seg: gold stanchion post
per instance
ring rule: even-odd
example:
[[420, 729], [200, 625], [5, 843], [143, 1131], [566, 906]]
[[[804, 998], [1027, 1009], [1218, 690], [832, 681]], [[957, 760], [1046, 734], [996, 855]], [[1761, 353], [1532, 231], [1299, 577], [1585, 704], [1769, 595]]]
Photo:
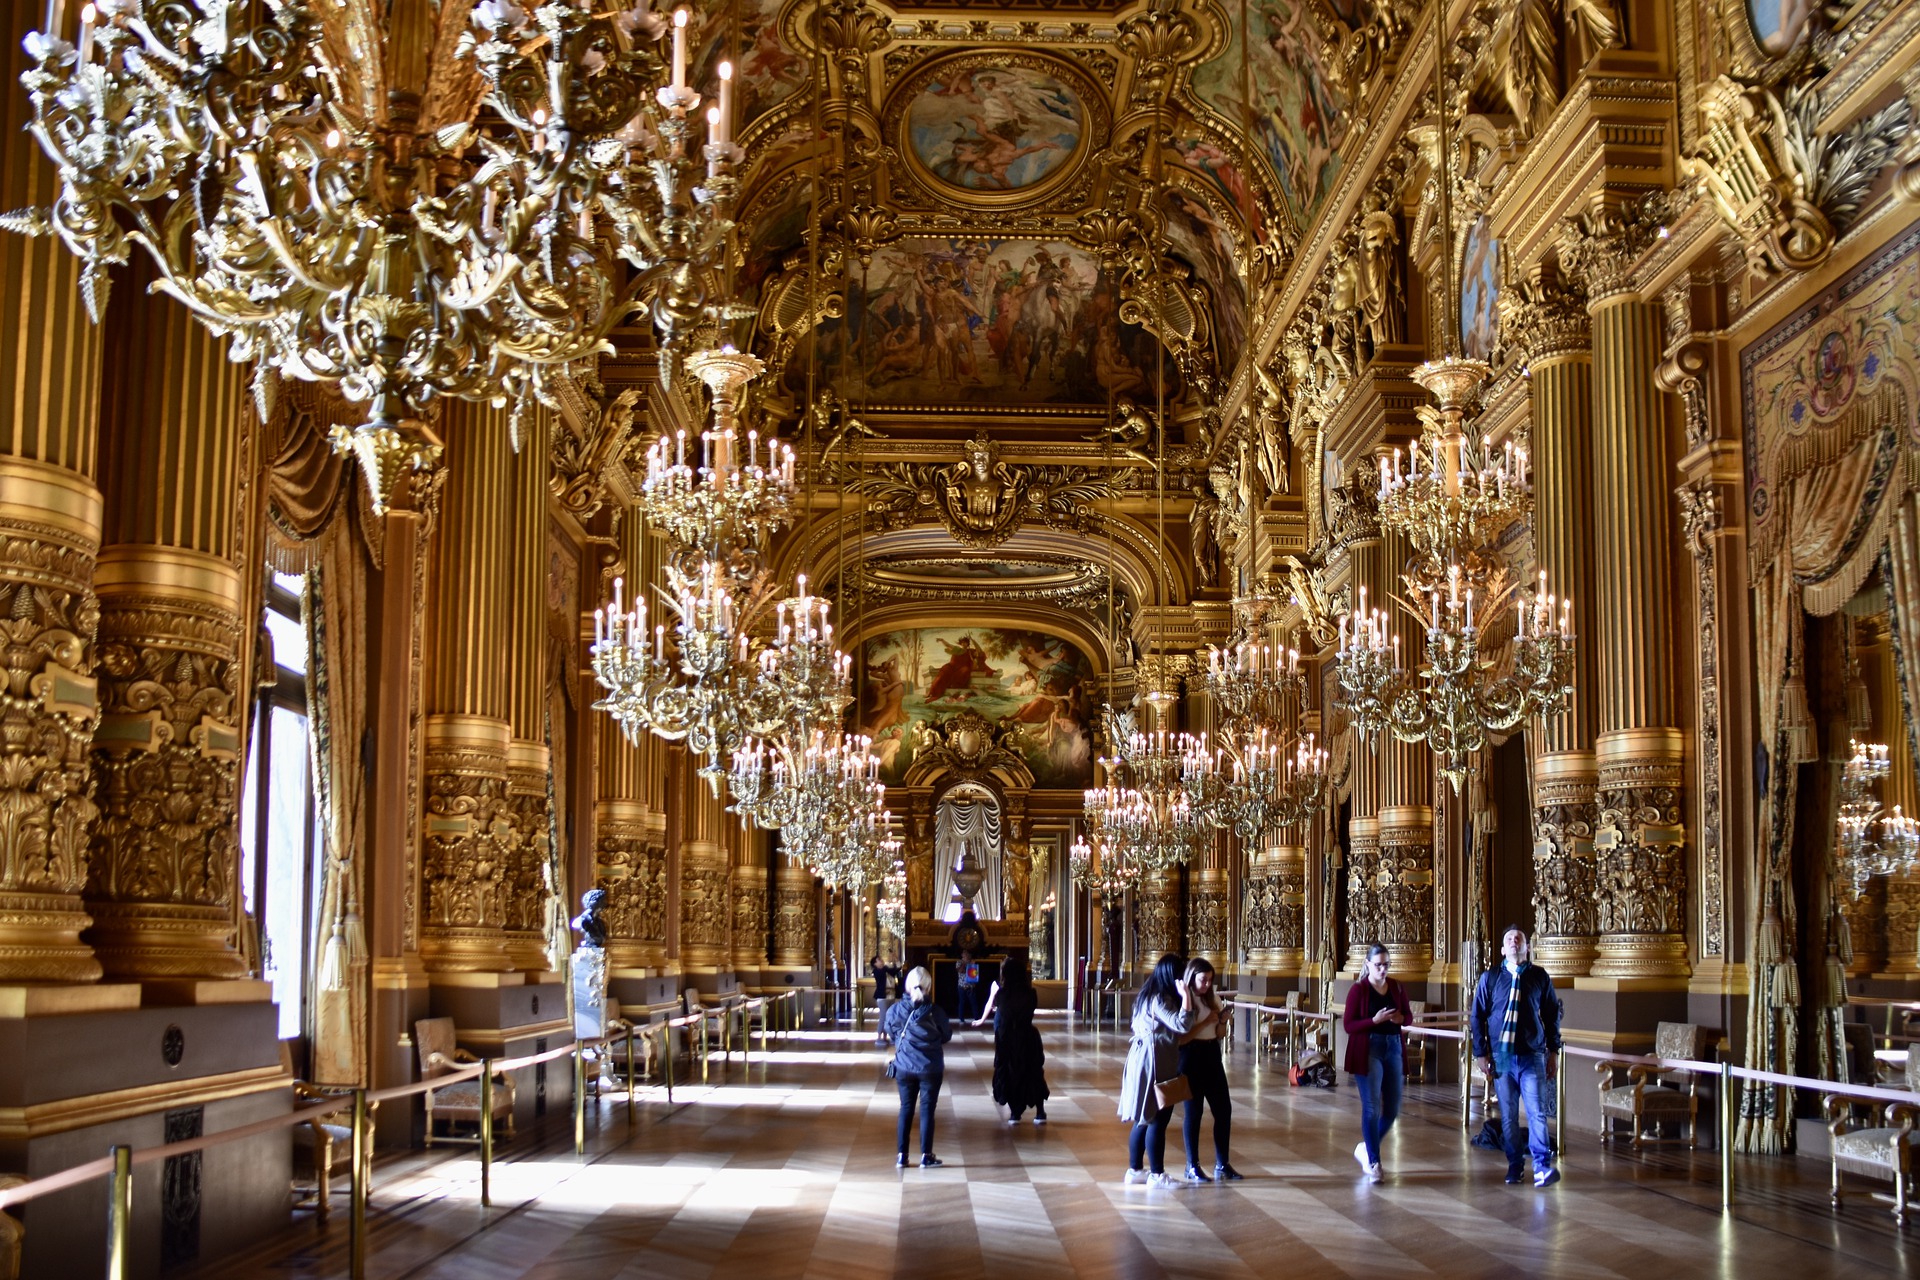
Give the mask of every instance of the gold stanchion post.
[[353, 1280], [364, 1280], [366, 1269], [368, 1188], [368, 1171], [371, 1166], [369, 1113], [365, 1089], [355, 1089], [351, 1133], [353, 1176], [350, 1221], [350, 1274]]
[[586, 1101], [585, 1045], [576, 1038], [573, 1055], [573, 1077], [574, 1099], [573, 1113], [574, 1127], [574, 1143], [576, 1156], [584, 1157]]
[[109, 1184], [108, 1212], [106, 1240], [107, 1258], [107, 1280], [127, 1280], [130, 1274], [129, 1247], [131, 1208], [131, 1146], [116, 1145], [111, 1148], [114, 1165]]
[[491, 1170], [493, 1159], [493, 1073], [490, 1059], [483, 1059], [479, 1085], [480, 1109], [480, 1156], [481, 1202], [483, 1207], [491, 1207]]

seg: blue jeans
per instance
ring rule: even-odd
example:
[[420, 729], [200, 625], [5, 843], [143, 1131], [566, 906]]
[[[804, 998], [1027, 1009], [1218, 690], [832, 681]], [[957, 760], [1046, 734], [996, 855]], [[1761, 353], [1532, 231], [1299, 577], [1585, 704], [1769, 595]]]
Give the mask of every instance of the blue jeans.
[[1398, 1036], [1375, 1036], [1369, 1033], [1369, 1057], [1367, 1073], [1360, 1081], [1364, 1140], [1369, 1164], [1379, 1164], [1381, 1142], [1394, 1125], [1401, 1103], [1404, 1081], [1403, 1044]]
[[1507, 1070], [1497, 1074], [1495, 1083], [1500, 1107], [1503, 1137], [1510, 1172], [1519, 1172], [1524, 1168], [1519, 1144], [1520, 1120], [1520, 1103], [1524, 1102], [1527, 1120], [1528, 1142], [1535, 1174], [1553, 1168], [1554, 1154], [1550, 1141], [1551, 1123], [1548, 1114], [1548, 1086], [1545, 1054], [1515, 1054]]

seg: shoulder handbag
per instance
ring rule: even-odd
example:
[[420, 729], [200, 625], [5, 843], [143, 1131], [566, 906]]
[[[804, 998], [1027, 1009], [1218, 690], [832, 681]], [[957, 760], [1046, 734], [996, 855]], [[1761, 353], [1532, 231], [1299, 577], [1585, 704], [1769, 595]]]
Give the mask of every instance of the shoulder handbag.
[[1166, 1080], [1157, 1082], [1153, 1085], [1156, 1108], [1163, 1110], [1188, 1100], [1193, 1096], [1190, 1082], [1186, 1074], [1177, 1074]]

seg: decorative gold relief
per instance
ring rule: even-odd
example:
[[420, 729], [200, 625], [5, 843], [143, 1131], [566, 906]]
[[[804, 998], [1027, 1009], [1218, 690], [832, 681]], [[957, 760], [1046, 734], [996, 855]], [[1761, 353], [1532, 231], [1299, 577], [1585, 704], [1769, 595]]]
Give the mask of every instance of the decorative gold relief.
[[1077, 466], [1020, 466], [1000, 461], [1000, 446], [982, 433], [967, 442], [964, 461], [947, 464], [896, 464], [864, 478], [855, 477], [846, 483], [847, 491], [868, 495], [871, 513], [882, 530], [906, 529], [932, 515], [963, 546], [977, 550], [999, 546], [1030, 521], [1061, 530], [1091, 534], [1099, 529], [1097, 505], [1132, 487], [1135, 474], [1130, 468], [1101, 476], [1091, 469]]
[[803, 866], [784, 864], [776, 870], [776, 890], [771, 919], [774, 964], [779, 967], [801, 969], [810, 968], [814, 964], [817, 939], [815, 893], [812, 874]]
[[1683, 762], [1677, 731], [1665, 728], [1602, 733], [1596, 745], [1599, 770], [1598, 821], [1594, 841], [1599, 954], [1591, 973], [1601, 977], [1685, 976], [1689, 971], [1685, 935], [1688, 891], [1683, 818]]
[[731, 963], [730, 942], [731, 903], [729, 870], [724, 849], [707, 841], [689, 841], [683, 846], [680, 885], [680, 958], [687, 967], [717, 968]]
[[1427, 805], [1386, 806], [1378, 813], [1377, 858], [1374, 866], [1371, 902], [1375, 930], [1369, 941], [1385, 942], [1396, 964], [1417, 970], [1424, 969], [1433, 959], [1435, 894], [1433, 842], [1433, 810]]
[[1364, 960], [1366, 948], [1379, 937], [1383, 922], [1377, 891], [1380, 872], [1378, 820], [1371, 816], [1353, 818], [1349, 825], [1348, 855], [1346, 860], [1349, 955], [1347, 968], [1358, 972]]
[[[99, 664], [102, 719], [92, 752], [99, 815], [91, 837], [86, 898], [95, 923], [88, 936], [108, 975], [135, 977], [239, 977], [246, 971], [233, 939], [233, 908], [238, 862], [237, 658], [242, 631], [236, 609], [240, 586], [230, 565], [217, 559], [157, 548], [119, 547], [102, 565]], [[146, 592], [146, 583], [179, 591]], [[201, 579], [199, 591], [182, 579]]]
[[1498, 297], [1501, 337], [1505, 343], [1525, 353], [1527, 360], [1536, 364], [1556, 358], [1591, 354], [1591, 323], [1583, 295], [1551, 273], [1537, 272], [1501, 291]]
[[1177, 877], [1175, 871], [1169, 870], [1144, 877], [1136, 893], [1137, 963], [1142, 968], [1153, 965], [1161, 955], [1178, 952], [1180, 948], [1180, 918]]
[[100, 495], [80, 476], [19, 458], [0, 459], [0, 981], [86, 981], [100, 977], [101, 967], [78, 937], [89, 922], [78, 896], [86, 881], [88, 827], [95, 813], [87, 750], [97, 721], [97, 695], [92, 673], [98, 610], [92, 587], [100, 524]]
[[432, 716], [427, 721], [425, 766], [427, 797], [422, 874], [424, 898], [421, 952], [429, 970], [506, 972], [515, 966], [503, 947], [512, 863], [518, 852], [519, 834], [513, 822], [507, 782], [508, 726], [503, 722], [474, 717]]
[[1226, 870], [1206, 868], [1193, 871], [1190, 882], [1188, 933], [1188, 954], [1195, 956], [1204, 956], [1219, 965], [1226, 963], [1228, 952], [1229, 885]]
[[1571, 752], [1542, 756], [1535, 767], [1533, 870], [1534, 874], [1534, 947], [1542, 963], [1555, 973], [1574, 977], [1588, 973], [1596, 953], [1597, 918], [1594, 837], [1599, 815], [1595, 797], [1596, 767], [1591, 753]]
[[1668, 214], [1669, 197], [1663, 192], [1653, 192], [1635, 201], [1602, 200], [1581, 214], [1569, 218], [1562, 228], [1558, 248], [1559, 264], [1573, 285], [1586, 295], [1590, 304], [1632, 288], [1632, 274], [1641, 256], [1658, 240]]
[[1912, 122], [1912, 108], [1903, 97], [1838, 131], [1818, 128], [1826, 108], [1813, 82], [1813, 67], [1780, 88], [1721, 77], [1703, 92], [1700, 107], [1705, 131], [1698, 154], [1685, 159], [1686, 169], [1744, 245], [1749, 266], [1761, 274], [1810, 269], [1827, 260], [1838, 237], [1856, 217], [1880, 169], [1892, 159]]
[[732, 918], [733, 962], [738, 969], [757, 969], [768, 963], [770, 918], [768, 887], [764, 875], [764, 868], [748, 866], [737, 869], [733, 885]]
[[1723, 524], [1718, 489], [1709, 481], [1680, 486], [1677, 490], [1684, 540], [1694, 559], [1698, 651], [1696, 656], [1698, 725], [1696, 735], [1697, 774], [1700, 788], [1701, 954], [1710, 958], [1725, 955], [1725, 902], [1726, 856], [1721, 809], [1723, 763], [1721, 665], [1721, 627], [1718, 612], [1717, 535]]
[[[545, 871], [551, 851], [551, 836], [546, 751], [535, 744], [514, 742], [510, 750], [505, 811], [513, 832], [500, 840], [504, 924], [508, 954], [518, 969], [533, 972], [545, 971], [549, 966], [544, 937], [548, 894]], [[528, 747], [538, 758], [537, 765], [528, 757]]]
[[602, 801], [596, 815], [596, 886], [608, 893], [606, 912], [610, 925], [610, 963], [615, 969], [660, 966], [666, 961], [666, 854], [646, 808], [630, 802]]

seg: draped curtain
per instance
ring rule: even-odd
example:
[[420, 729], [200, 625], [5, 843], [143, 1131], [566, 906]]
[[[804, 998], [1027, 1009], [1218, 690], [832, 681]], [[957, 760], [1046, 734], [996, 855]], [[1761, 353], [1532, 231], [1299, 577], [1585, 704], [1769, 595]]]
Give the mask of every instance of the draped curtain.
[[934, 906], [935, 916], [942, 915], [953, 894], [953, 871], [970, 850], [986, 875], [973, 907], [978, 918], [999, 920], [1004, 916], [1001, 820], [998, 804], [990, 798], [943, 800], [936, 815]]
[[[1775, 514], [1779, 535], [1770, 560], [1755, 569], [1753, 589], [1761, 748], [1761, 812], [1755, 855], [1754, 943], [1750, 956], [1746, 1066], [1781, 1073], [1792, 1073], [1804, 993], [1791, 956], [1798, 923], [1791, 868], [1800, 765], [1814, 760], [1814, 738], [1805, 682], [1805, 617], [1834, 614], [1855, 595], [1876, 566], [1889, 559], [1908, 587], [1906, 620], [1895, 603], [1896, 651], [1902, 635], [1920, 634], [1920, 590], [1915, 587], [1914, 510], [1903, 467], [1901, 432], [1891, 420], [1860, 437], [1844, 454], [1798, 475], [1779, 489], [1783, 509]], [[1772, 1152], [1792, 1149], [1793, 1119], [1790, 1092], [1773, 1086], [1749, 1085], [1743, 1093], [1737, 1145], [1741, 1150]], [[1845, 996], [1823, 971], [1814, 996], [1814, 1017], [1832, 1040]], [[1900, 596], [1898, 579], [1888, 584], [1890, 597]]]
[[369, 1084], [369, 953], [361, 911], [365, 892], [366, 782], [362, 748], [366, 733], [367, 589], [369, 568], [378, 566], [383, 541], [379, 522], [368, 515], [357, 469], [331, 450], [326, 400], [303, 387], [288, 398], [276, 420], [280, 435], [267, 475], [270, 562], [283, 573], [304, 573], [303, 612], [309, 643], [307, 692], [312, 769], [320, 834], [320, 894], [316, 941], [311, 1078], [322, 1085]]

